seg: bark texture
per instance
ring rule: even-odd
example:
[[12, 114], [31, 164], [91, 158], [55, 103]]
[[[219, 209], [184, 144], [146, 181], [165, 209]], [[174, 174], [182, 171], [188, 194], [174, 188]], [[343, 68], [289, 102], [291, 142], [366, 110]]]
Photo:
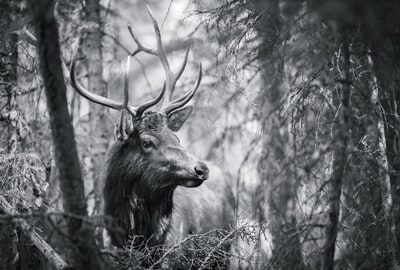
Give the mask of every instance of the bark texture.
[[[86, 0], [84, 23], [85, 22], [85, 27], [82, 42], [88, 75], [88, 89], [94, 93], [103, 96], [107, 95], [104, 81], [103, 80], [103, 64], [102, 41], [102, 21], [100, 15], [100, 0]], [[94, 192], [94, 211], [97, 213], [103, 213], [102, 192], [104, 182], [101, 176], [103, 166], [105, 162], [105, 155], [108, 145], [108, 139], [110, 132], [106, 125], [105, 108], [94, 103], [90, 103], [90, 111], [89, 115], [90, 131], [89, 137], [91, 138], [90, 149], [92, 165], [92, 184]]]
[[84, 187], [80, 169], [72, 125], [68, 110], [68, 106], [66, 96], [66, 86], [64, 80], [60, 56], [59, 37], [56, 19], [54, 16], [54, 1], [50, 0], [41, 0], [36, 2], [31, 7], [34, 12], [35, 25], [38, 42], [41, 71], [44, 83], [48, 110], [50, 118], [50, 124], [55, 150], [55, 157], [56, 165], [59, 171], [60, 188], [63, 198], [63, 206], [65, 212], [74, 216], [74, 217], [69, 216], [66, 221], [70, 240], [75, 247], [72, 258], [75, 269], [101, 269], [101, 264], [97, 255], [93, 228], [82, 220], [87, 217], [86, 202], [84, 195]]

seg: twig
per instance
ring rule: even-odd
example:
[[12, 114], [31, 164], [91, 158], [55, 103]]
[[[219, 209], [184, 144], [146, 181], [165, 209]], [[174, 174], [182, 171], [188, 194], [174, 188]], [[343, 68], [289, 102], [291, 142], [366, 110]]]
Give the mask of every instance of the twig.
[[213, 254], [217, 251], [219, 247], [223, 246], [224, 243], [235, 234], [237, 233], [237, 230], [235, 229], [233, 230], [227, 234], [224, 238], [220, 239], [219, 243], [215, 246], [212, 248], [211, 252], [209, 252], [207, 256], [204, 260], [202, 264], [199, 269], [205, 269], [208, 261], [209, 261]]
[[[41, 236], [23, 219], [16, 219], [15, 221], [20, 228], [21, 228], [23, 232], [37, 248], [42, 254], [46, 259], [48, 259], [51, 264], [55, 266], [56, 269], [65, 269], [69, 266], [67, 264]], [[18, 213], [7, 201], [4, 197], [0, 195], [0, 209], [7, 214], [12, 215], [17, 215]]]
[[114, 36], [113, 35], [106, 32], [107, 31], [102, 31], [102, 34], [108, 37], [118, 46], [128, 54], [128, 55], [131, 54], [130, 50], [124, 45]]
[[185, 238], [181, 241], [176, 243], [167, 250], [166, 251], [155, 263], [153, 263], [149, 269], [149, 270], [154, 269], [154, 267], [158, 265], [163, 262], [166, 257], [167, 259], [167, 257], [171, 252], [177, 248], [182, 245], [190, 239], [191, 239], [191, 236]]

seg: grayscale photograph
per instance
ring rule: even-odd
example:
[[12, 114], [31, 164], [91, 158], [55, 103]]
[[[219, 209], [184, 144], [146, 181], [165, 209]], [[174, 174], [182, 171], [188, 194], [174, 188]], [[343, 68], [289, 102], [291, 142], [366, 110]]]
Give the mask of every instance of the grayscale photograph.
[[277, 270], [400, 270], [400, 1], [394, 0], [87, 0], [0, 0], [0, 270], [184, 270], [188, 269]]

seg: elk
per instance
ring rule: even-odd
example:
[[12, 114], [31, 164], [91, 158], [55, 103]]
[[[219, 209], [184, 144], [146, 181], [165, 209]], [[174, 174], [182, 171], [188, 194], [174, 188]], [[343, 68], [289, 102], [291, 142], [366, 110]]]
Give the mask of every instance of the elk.
[[[128, 74], [130, 62], [128, 57], [124, 81], [124, 100], [120, 102], [91, 93], [80, 84], [75, 73], [77, 60], [73, 58], [70, 72], [72, 85], [79, 94], [91, 101], [116, 110], [121, 111], [121, 119], [115, 130], [117, 139], [108, 152], [105, 168], [105, 185], [104, 190], [105, 214], [112, 217], [113, 225], [120, 230], [109, 230], [112, 243], [121, 248], [131, 236], [142, 236], [148, 245], [171, 244], [190, 234], [218, 229], [229, 229], [233, 219], [233, 213], [231, 192], [219, 169], [197, 158], [182, 147], [178, 138], [174, 133], [178, 131], [191, 114], [193, 106], [185, 106], [197, 92], [202, 76], [202, 68], [200, 63], [197, 77], [193, 87], [180, 97], [173, 99], [175, 85], [185, 69], [188, 58], [189, 48], [186, 52], [183, 63], [177, 73], [172, 72], [162, 43], [159, 27], [149, 8], [147, 7], [156, 35], [157, 49], [153, 50], [142, 45], [129, 28], [131, 34], [138, 48], [132, 53], [131, 57], [141, 52], [153, 55], [159, 58], [166, 75], [164, 86], [158, 96], [138, 106], [129, 106], [129, 78]], [[161, 109], [154, 111], [148, 109], [159, 103], [164, 98]]]

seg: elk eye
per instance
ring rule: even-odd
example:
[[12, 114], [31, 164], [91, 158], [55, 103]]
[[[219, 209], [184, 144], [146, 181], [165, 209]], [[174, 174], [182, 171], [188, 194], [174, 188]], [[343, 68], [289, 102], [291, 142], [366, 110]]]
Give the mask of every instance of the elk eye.
[[148, 140], [144, 140], [142, 143], [142, 146], [145, 148], [149, 148], [153, 146], [154, 145], [152, 141]]

